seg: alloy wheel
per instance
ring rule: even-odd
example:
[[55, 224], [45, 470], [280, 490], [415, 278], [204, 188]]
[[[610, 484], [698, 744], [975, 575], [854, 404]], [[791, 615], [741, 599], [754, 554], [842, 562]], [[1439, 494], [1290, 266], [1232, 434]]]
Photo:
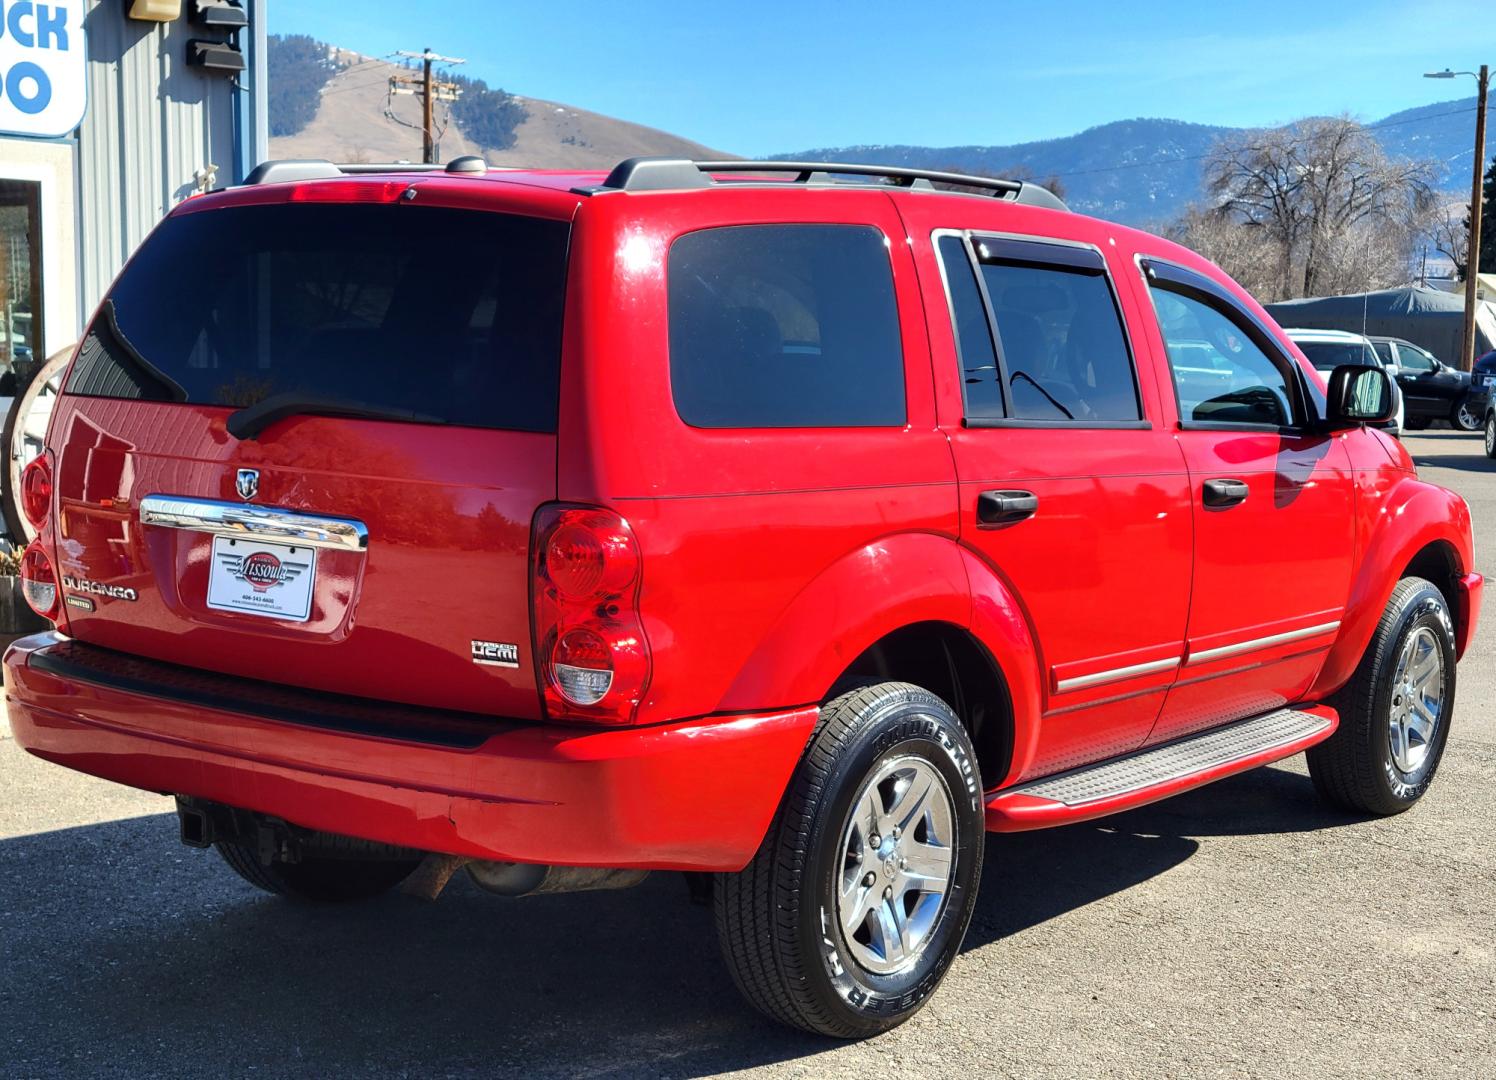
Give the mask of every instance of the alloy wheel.
[[1392, 699], [1389, 717], [1388, 739], [1393, 762], [1404, 775], [1417, 774], [1427, 762], [1443, 717], [1446, 686], [1443, 654], [1434, 629], [1421, 625], [1406, 641], [1399, 656], [1394, 674]]
[[884, 762], [863, 785], [854, 802], [843, 832], [843, 864], [837, 883], [837, 914], [846, 943], [856, 962], [870, 972], [882, 975], [897, 974], [915, 965], [944, 908], [954, 876], [957, 821], [951, 794], [942, 775], [923, 758], [908, 756]]

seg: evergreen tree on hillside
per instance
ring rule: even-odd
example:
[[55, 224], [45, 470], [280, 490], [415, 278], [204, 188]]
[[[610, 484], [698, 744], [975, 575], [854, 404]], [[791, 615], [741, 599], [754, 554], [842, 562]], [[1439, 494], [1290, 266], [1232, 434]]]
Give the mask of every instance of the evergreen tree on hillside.
[[[1496, 159], [1493, 159], [1484, 176], [1482, 200], [1482, 231], [1478, 264], [1480, 273], [1496, 273]], [[1467, 235], [1470, 222], [1468, 208], [1464, 219]], [[1460, 267], [1460, 278], [1464, 280], [1464, 268]]]
[[297, 134], [310, 123], [318, 111], [321, 91], [337, 69], [328, 57], [328, 46], [307, 35], [270, 35], [267, 40], [267, 67], [269, 127], [271, 136], [285, 136]]
[[528, 112], [519, 101], [502, 89], [490, 88], [484, 80], [460, 75], [448, 75], [448, 79], [457, 84], [462, 92], [452, 106], [452, 117], [465, 135], [485, 150], [506, 150], [514, 145], [518, 126], [526, 119]]

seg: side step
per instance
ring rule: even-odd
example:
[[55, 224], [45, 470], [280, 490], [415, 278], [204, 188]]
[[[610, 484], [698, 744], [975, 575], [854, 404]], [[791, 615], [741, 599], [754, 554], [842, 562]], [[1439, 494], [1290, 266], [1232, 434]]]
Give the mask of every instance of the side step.
[[989, 831], [1010, 832], [1067, 824], [1099, 817], [1156, 801], [1225, 777], [1288, 757], [1331, 736], [1339, 722], [1332, 708], [1318, 707], [1308, 711], [1283, 709], [1210, 730], [1173, 742], [1008, 788], [991, 796], [986, 803], [986, 824]]

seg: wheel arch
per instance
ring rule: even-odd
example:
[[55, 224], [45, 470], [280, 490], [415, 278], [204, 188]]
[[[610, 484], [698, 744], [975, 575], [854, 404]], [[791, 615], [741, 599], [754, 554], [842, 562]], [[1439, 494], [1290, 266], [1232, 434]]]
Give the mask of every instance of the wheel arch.
[[838, 686], [858, 677], [896, 678], [925, 686], [910, 673], [938, 676], [948, 692], [962, 698], [961, 704], [946, 699], [971, 732], [987, 789], [1000, 785], [1031, 757], [1037, 734], [1041, 686], [1037, 649], [1025, 613], [1006, 584], [950, 537], [923, 532], [889, 536], [848, 553], [821, 573], [796, 596], [743, 667], [722, 700], [721, 710], [727, 712], [824, 702]]
[[1013, 706], [1007, 683], [995, 659], [969, 629], [944, 622], [922, 622], [904, 626], [885, 635], [862, 652], [840, 675], [827, 696], [867, 683], [894, 681], [912, 683], [938, 696], [949, 705], [968, 733], [977, 752], [978, 767], [988, 786], [991, 778], [1005, 777], [1011, 765], [1013, 746]]
[[[1343, 617], [1339, 636], [1307, 697], [1320, 701], [1342, 687], [1354, 673], [1397, 583], [1408, 576], [1426, 577], [1439, 589], [1457, 626], [1469, 624], [1462, 607], [1467, 601], [1459, 580], [1469, 572], [1473, 559], [1470, 510], [1462, 498], [1449, 490], [1409, 478], [1388, 494], [1378, 514], [1361, 516], [1374, 524], [1362, 547], [1362, 555]], [[1463, 654], [1468, 634], [1460, 637], [1458, 653]]]

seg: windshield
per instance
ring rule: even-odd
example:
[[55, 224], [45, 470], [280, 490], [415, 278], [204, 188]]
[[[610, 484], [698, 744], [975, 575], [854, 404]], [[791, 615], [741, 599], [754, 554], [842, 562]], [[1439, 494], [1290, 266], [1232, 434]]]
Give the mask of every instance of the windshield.
[[1295, 342], [1314, 367], [1321, 372], [1328, 372], [1341, 365], [1361, 365], [1380, 366], [1373, 350], [1365, 344], [1358, 342], [1323, 342], [1297, 341]]
[[275, 396], [362, 403], [367, 414], [469, 426], [553, 432], [556, 422], [568, 226], [562, 222], [476, 211], [406, 205], [280, 204], [201, 211], [167, 219], [146, 241], [117, 282], [88, 332], [66, 388], [70, 394], [245, 408]]

